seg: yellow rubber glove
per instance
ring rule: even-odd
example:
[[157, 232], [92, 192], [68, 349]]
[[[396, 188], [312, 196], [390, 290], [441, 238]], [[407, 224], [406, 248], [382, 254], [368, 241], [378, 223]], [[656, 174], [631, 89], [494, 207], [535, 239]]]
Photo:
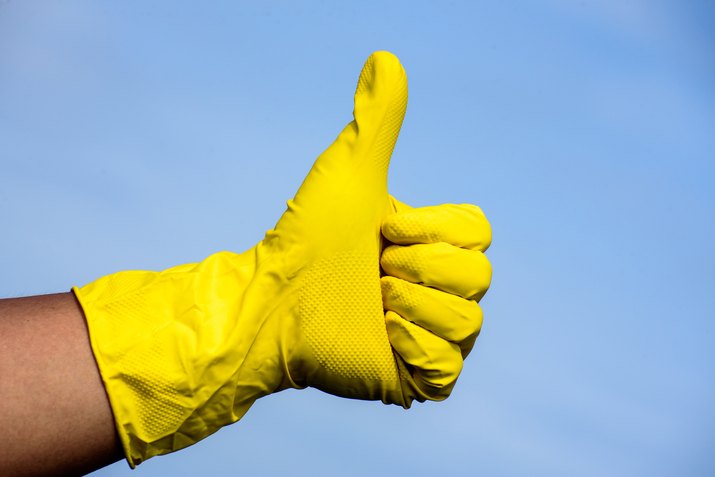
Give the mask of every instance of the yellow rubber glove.
[[411, 383], [432, 399], [444, 398], [449, 395], [461, 370], [463, 360], [469, 354], [481, 329], [482, 312], [477, 302], [489, 288], [491, 280], [491, 265], [483, 253], [491, 244], [491, 228], [480, 208], [470, 204], [449, 204], [414, 209], [392, 198], [396, 213], [387, 217], [382, 224], [382, 234], [392, 243], [383, 250], [381, 264], [386, 275], [381, 278], [384, 308], [389, 339], [398, 356], [407, 364], [411, 372]]
[[[398, 206], [387, 195], [387, 167], [406, 110], [407, 78], [396, 56], [379, 51], [366, 60], [355, 95], [354, 119], [316, 162], [279, 222], [255, 247], [243, 253], [219, 252], [199, 263], [179, 266], [160, 272], [130, 271], [113, 274], [74, 290], [86, 314], [93, 350], [107, 391], [127, 460], [132, 467], [151, 457], [181, 449], [238, 420], [259, 397], [285, 389], [312, 386], [343, 397], [380, 400], [408, 407], [413, 400], [444, 399], [461, 368], [460, 346], [470, 348], [479, 326], [472, 307], [468, 325], [437, 327], [435, 335], [408, 322], [434, 322], [441, 307], [434, 305], [424, 316], [402, 309], [403, 319], [383, 309], [383, 292], [398, 314], [400, 290], [380, 278], [381, 223]], [[430, 279], [417, 271], [431, 268], [421, 260], [432, 260], [430, 253], [409, 255], [407, 266], [400, 266], [398, 249], [387, 249], [382, 261], [387, 270], [391, 266], [395, 276], [430, 285]], [[464, 290], [438, 272], [435, 276], [437, 288], [464, 296]], [[384, 229], [394, 243], [414, 243], [411, 234]], [[453, 300], [464, 300], [442, 291], [438, 302], [464, 310]], [[475, 290], [473, 277], [469, 278], [468, 292]], [[453, 260], [449, 266], [462, 267]]]

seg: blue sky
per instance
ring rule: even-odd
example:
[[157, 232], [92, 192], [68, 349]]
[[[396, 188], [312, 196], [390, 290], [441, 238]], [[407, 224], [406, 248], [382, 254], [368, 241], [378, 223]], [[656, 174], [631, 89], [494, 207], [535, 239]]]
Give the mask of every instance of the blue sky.
[[[352, 96], [361, 65], [373, 50], [387, 49], [399, 56], [410, 78], [410, 103], [390, 171], [390, 192], [412, 205], [470, 201], [481, 206], [493, 225], [493, 285], [483, 302], [484, 329], [450, 400], [404, 410], [375, 403], [343, 400], [314, 391], [289, 391], [259, 400], [243, 420], [190, 449], [143, 463], [132, 475], [337, 475], [640, 476], [703, 476], [715, 474], [715, 347], [715, 9], [706, 2], [613, 1], [471, 2], [116, 2], [5, 0], [0, 9], [0, 296], [14, 296], [62, 291], [120, 269], [158, 269], [198, 260], [220, 249], [245, 250], [272, 227], [314, 160], [351, 118]], [[130, 475], [122, 461], [95, 474], [99, 476]]]

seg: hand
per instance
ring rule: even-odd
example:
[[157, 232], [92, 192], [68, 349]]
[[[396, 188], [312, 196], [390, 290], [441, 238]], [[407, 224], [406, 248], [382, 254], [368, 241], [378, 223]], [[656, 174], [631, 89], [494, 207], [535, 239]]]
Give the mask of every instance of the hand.
[[491, 228], [480, 208], [470, 204], [433, 206], [414, 209], [392, 198], [396, 213], [387, 217], [382, 225], [382, 233], [391, 244], [382, 252], [381, 265], [386, 274], [381, 279], [383, 302], [389, 339], [394, 350], [409, 366], [413, 386], [418, 388], [430, 399], [442, 399], [448, 396], [462, 368], [463, 360], [469, 354], [480, 331], [483, 317], [478, 302], [488, 289], [491, 281], [491, 266], [483, 253], [491, 244]]
[[[416, 244], [383, 250], [383, 233], [394, 242], [415, 242], [413, 235], [392, 231], [389, 216], [395, 208], [387, 193], [387, 170], [407, 104], [407, 77], [396, 56], [379, 51], [366, 60], [355, 95], [354, 118], [316, 162], [276, 226], [255, 247], [243, 253], [219, 252], [199, 263], [179, 266], [160, 272], [122, 272], [102, 278], [75, 291], [87, 318], [93, 350], [112, 406], [117, 427], [130, 465], [190, 445], [241, 417], [258, 398], [283, 389], [311, 386], [339, 396], [380, 400], [408, 407], [414, 399], [443, 399], [457, 375], [458, 345], [467, 348], [476, 328], [473, 310], [466, 312], [470, 325], [458, 325], [455, 333], [433, 313], [454, 307], [453, 318], [466, 308], [461, 299], [445, 293], [434, 300], [438, 305], [421, 307], [423, 314], [402, 309], [403, 317], [425, 325], [422, 329], [383, 308], [383, 291], [389, 279], [381, 280], [380, 257], [387, 272], [470, 298], [486, 290], [484, 282], [475, 283], [469, 265], [464, 273], [456, 261], [479, 255], [457, 248], [471, 245], [475, 237], [468, 230], [474, 223], [457, 213], [435, 214], [447, 229], [438, 233], [422, 223], [421, 229], [449, 241], [447, 252], [441, 244]], [[399, 283], [386, 295], [389, 306], [399, 310], [400, 297], [422, 297], [425, 293], [400, 290]], [[399, 266], [400, 250], [406, 250], [406, 267]]]

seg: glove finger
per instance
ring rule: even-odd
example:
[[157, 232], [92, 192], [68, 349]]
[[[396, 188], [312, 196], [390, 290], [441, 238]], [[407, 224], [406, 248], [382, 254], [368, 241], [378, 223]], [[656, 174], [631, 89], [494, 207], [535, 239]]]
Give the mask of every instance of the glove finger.
[[430, 399], [444, 399], [449, 395], [462, 369], [463, 361], [460, 349], [457, 345], [435, 335], [421, 327], [402, 318], [392, 311], [388, 311], [385, 316], [388, 337], [393, 348], [411, 368], [412, 378], [420, 390]]
[[383, 251], [380, 263], [386, 274], [409, 281], [413, 283], [422, 284], [469, 299], [479, 300], [486, 292], [490, 285], [492, 272], [490, 263], [482, 252], [460, 248], [446, 243], [441, 242], [432, 244], [417, 244], [405, 246], [399, 245], [390, 245]]
[[473, 250], [484, 251], [489, 247], [492, 239], [491, 227], [484, 214], [479, 207], [471, 204], [443, 204], [443, 205], [414, 208], [395, 207], [396, 213], [388, 216], [382, 223], [382, 234], [390, 241], [396, 244], [405, 244], [446, 242], [452, 245]]
[[483, 317], [482, 310], [475, 301], [466, 299], [435, 289], [411, 283], [401, 279], [385, 275], [381, 280], [381, 286], [383, 301], [383, 306], [386, 310], [395, 312], [406, 320], [414, 323], [442, 338], [457, 344], [460, 348], [464, 357], [469, 353], [481, 328]]
[[[355, 241], [355, 230], [370, 230], [370, 234], [379, 234], [377, 228], [388, 211], [387, 192], [387, 173], [390, 160], [405, 114], [408, 95], [407, 76], [397, 57], [388, 52], [379, 51], [372, 54], [367, 60], [360, 75], [354, 97], [353, 119], [342, 131], [335, 140], [317, 159], [293, 199], [288, 202], [288, 209], [276, 226], [276, 235], [295, 244], [311, 241], [318, 249], [329, 250], [330, 243], [314, 243], [327, 235], [314, 232], [330, 228], [332, 236], [347, 244]], [[357, 216], [345, 214], [346, 210], [359, 209], [363, 212]]]
[[[365, 156], [375, 162], [374, 166], [384, 171], [385, 179], [391, 155], [398, 137], [406, 110], [408, 90], [406, 73], [396, 56], [386, 51], [376, 51], [367, 60], [360, 75], [354, 98], [354, 116], [359, 138], [364, 138], [364, 147], [370, 147], [373, 153]], [[360, 146], [355, 142], [354, 146]]]

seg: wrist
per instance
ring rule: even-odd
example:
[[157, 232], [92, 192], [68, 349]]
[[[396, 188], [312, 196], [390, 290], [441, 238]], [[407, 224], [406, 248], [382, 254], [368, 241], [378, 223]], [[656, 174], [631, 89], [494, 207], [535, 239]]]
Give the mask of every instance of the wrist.
[[107, 276], [74, 291], [85, 313], [93, 350], [113, 410], [116, 426], [131, 467], [152, 456], [167, 453], [188, 446], [241, 417], [265, 389], [238, 388], [245, 351], [246, 328], [255, 328], [251, 318], [240, 316], [256, 267], [256, 247], [242, 254], [223, 252], [212, 255], [200, 263], [183, 265], [160, 272], [128, 271]]

